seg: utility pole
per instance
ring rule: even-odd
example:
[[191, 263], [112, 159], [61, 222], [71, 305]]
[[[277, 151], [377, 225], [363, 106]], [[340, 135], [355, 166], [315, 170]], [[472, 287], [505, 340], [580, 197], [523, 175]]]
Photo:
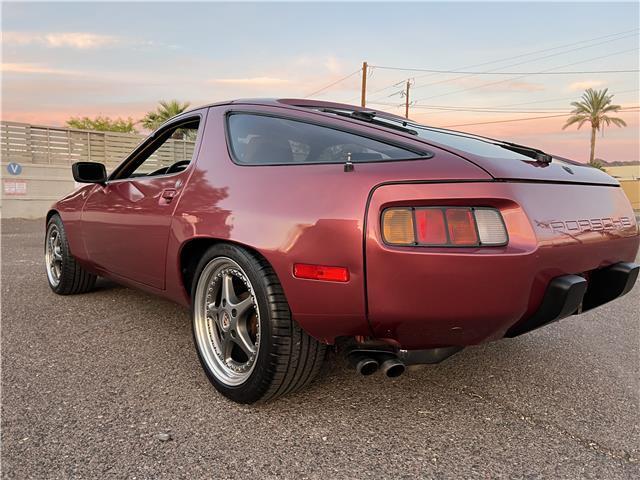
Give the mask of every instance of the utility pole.
[[362, 67], [362, 77], [361, 98], [361, 107], [366, 107], [366, 84], [368, 71], [368, 65], [366, 61], [364, 61]]
[[409, 119], [409, 111], [410, 99], [409, 95], [411, 83], [410, 79], [407, 79], [406, 85], [405, 96], [405, 118]]

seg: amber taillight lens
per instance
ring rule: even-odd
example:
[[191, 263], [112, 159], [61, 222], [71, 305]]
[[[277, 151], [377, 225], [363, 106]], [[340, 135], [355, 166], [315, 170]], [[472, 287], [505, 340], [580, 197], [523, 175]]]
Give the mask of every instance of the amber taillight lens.
[[405, 246], [410, 245], [423, 246], [471, 247], [486, 246], [502, 246], [508, 244], [508, 237], [505, 224], [498, 209], [485, 207], [403, 207], [386, 209], [382, 215], [382, 232], [384, 241], [391, 245]]
[[384, 211], [382, 221], [384, 239], [389, 243], [396, 245], [411, 245], [415, 243], [414, 225], [413, 216], [413, 209], [407, 208], [393, 208]]

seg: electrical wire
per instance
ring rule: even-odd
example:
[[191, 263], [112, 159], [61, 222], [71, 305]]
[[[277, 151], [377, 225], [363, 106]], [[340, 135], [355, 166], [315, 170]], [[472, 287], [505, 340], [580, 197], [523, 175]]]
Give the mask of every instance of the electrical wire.
[[[575, 42], [554, 47], [539, 50], [500, 59], [462, 67], [460, 70], [468, 68], [473, 68], [486, 65], [494, 64], [538, 54], [582, 44], [616, 36], [624, 35], [624, 36], [607, 41], [581, 47], [579, 49], [589, 48], [613, 41], [629, 37], [625, 34], [632, 32], [638, 33], [639, 29], [635, 29], [625, 31]], [[510, 65], [507, 67], [515, 66], [536, 61], [554, 56], [566, 54], [576, 50], [576, 49], [560, 52], [549, 56], [541, 57]], [[375, 94], [398, 85], [407, 80], [405, 79], [398, 81], [376, 90], [372, 91], [369, 95], [375, 95]], [[413, 78], [421, 78], [436, 75], [432, 73], [425, 74]], [[419, 88], [432, 84], [424, 84], [416, 86]], [[632, 37], [637, 35], [628, 35]], [[442, 83], [440, 81], [434, 83]]]
[[[551, 110], [562, 111], [566, 110], [565, 106], [551, 107], [531, 108], [532, 111], [524, 111], [521, 109], [514, 109], [508, 107], [517, 107], [527, 105], [561, 101], [566, 102], [574, 101], [575, 97], [568, 98], [564, 97], [562, 98], [554, 98], [540, 99], [532, 101], [497, 105], [472, 106], [464, 105], [444, 105], [422, 104], [414, 104], [411, 102], [410, 107], [413, 109], [444, 110], [440, 112], [434, 112], [431, 114], [444, 113], [448, 111], [488, 112], [497, 113], [551, 113]], [[369, 101], [368, 104], [398, 107], [404, 107], [405, 103], [396, 103], [381, 101]], [[630, 89], [626, 90], [619, 90], [611, 93], [616, 96], [630, 93], [639, 94], [639, 89]]]
[[[483, 122], [479, 122], [459, 124], [447, 125], [438, 128], [446, 128], [461, 127], [479, 125], [483, 125], [504, 123], [508, 123], [525, 121], [554, 118], [567, 117], [573, 115], [572, 113], [565, 113], [567, 114], [550, 115], [546, 116], [528, 117], [515, 119], [501, 120]], [[637, 107], [632, 107], [636, 110], [621, 110], [615, 113], [635, 113], [640, 111]]]
[[354, 72], [331, 83], [309, 94], [304, 96], [304, 98], [308, 98], [318, 94], [339, 83], [361, 72], [363, 68], [360, 68]]
[[[441, 94], [421, 98], [414, 101], [417, 102], [424, 100], [446, 96], [455, 94], [486, 87], [500, 84], [523, 78], [529, 75], [524, 74], [518, 76], [474, 86]], [[635, 48], [616, 52], [603, 56], [596, 57], [550, 68], [545, 70], [541, 70], [540, 72], [545, 72], [552, 71], [557, 69], [593, 61], [621, 54], [639, 50], [639, 48]]]
[[[405, 68], [381, 66], [372, 66], [379, 69], [432, 72], [430, 73], [450, 74], [481, 75], [518, 75], [522, 74], [529, 75], [564, 75], [587, 74], [598, 74], [621, 73], [636, 73], [640, 72], [640, 69], [630, 70], [605, 70], [583, 71], [571, 71], [549, 72], [517, 72], [485, 71], [466, 71], [444, 70], [435, 70], [411, 68]], [[398, 82], [399, 85], [404, 82]]]

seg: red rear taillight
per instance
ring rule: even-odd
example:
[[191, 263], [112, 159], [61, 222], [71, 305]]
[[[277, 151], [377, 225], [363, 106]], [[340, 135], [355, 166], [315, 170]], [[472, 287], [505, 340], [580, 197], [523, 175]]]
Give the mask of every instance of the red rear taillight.
[[458, 246], [473, 246], [478, 245], [478, 238], [476, 230], [475, 220], [471, 209], [465, 208], [450, 208], [446, 210], [446, 217], [448, 228], [449, 238], [450, 244]]
[[403, 246], [411, 245], [422, 246], [444, 246], [465, 247], [488, 246], [502, 246], [507, 244], [508, 240], [506, 228], [499, 210], [493, 208], [479, 207], [400, 207], [386, 209], [381, 216], [383, 240], [390, 245]]
[[322, 280], [326, 281], [345, 282], [349, 281], [349, 272], [347, 268], [343, 267], [327, 266], [308, 264], [303, 264], [295, 263], [293, 269], [293, 273], [295, 277], [305, 279]]
[[447, 244], [447, 228], [445, 222], [443, 209], [419, 209], [415, 210], [417, 241], [420, 244]]

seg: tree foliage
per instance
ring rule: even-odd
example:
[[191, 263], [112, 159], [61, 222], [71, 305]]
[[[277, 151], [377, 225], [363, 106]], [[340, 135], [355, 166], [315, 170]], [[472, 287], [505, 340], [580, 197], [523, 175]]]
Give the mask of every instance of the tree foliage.
[[606, 168], [604, 162], [599, 159], [595, 159], [594, 161], [589, 164], [589, 166], [606, 172]]
[[171, 100], [169, 101], [160, 101], [158, 107], [154, 110], [147, 113], [141, 121], [143, 127], [149, 130], [154, 130], [171, 118], [185, 111], [190, 105], [189, 101], [182, 103], [176, 100]]
[[621, 108], [619, 105], [612, 104], [613, 95], [608, 93], [608, 89], [596, 90], [589, 88], [583, 94], [580, 100], [571, 103], [573, 109], [563, 128], [564, 129], [576, 123], [579, 130], [587, 121], [591, 127], [591, 137], [590, 164], [595, 164], [595, 149], [596, 133], [606, 126], [613, 125], [620, 127], [626, 126], [626, 122], [620, 118], [610, 116], [609, 114], [618, 112]]
[[99, 116], [92, 118], [86, 117], [73, 117], [67, 120], [66, 124], [69, 128], [102, 131], [109, 131], [127, 133], [137, 133], [135, 127], [135, 123], [132, 118], [123, 119], [121, 118], [113, 119], [103, 116]]

